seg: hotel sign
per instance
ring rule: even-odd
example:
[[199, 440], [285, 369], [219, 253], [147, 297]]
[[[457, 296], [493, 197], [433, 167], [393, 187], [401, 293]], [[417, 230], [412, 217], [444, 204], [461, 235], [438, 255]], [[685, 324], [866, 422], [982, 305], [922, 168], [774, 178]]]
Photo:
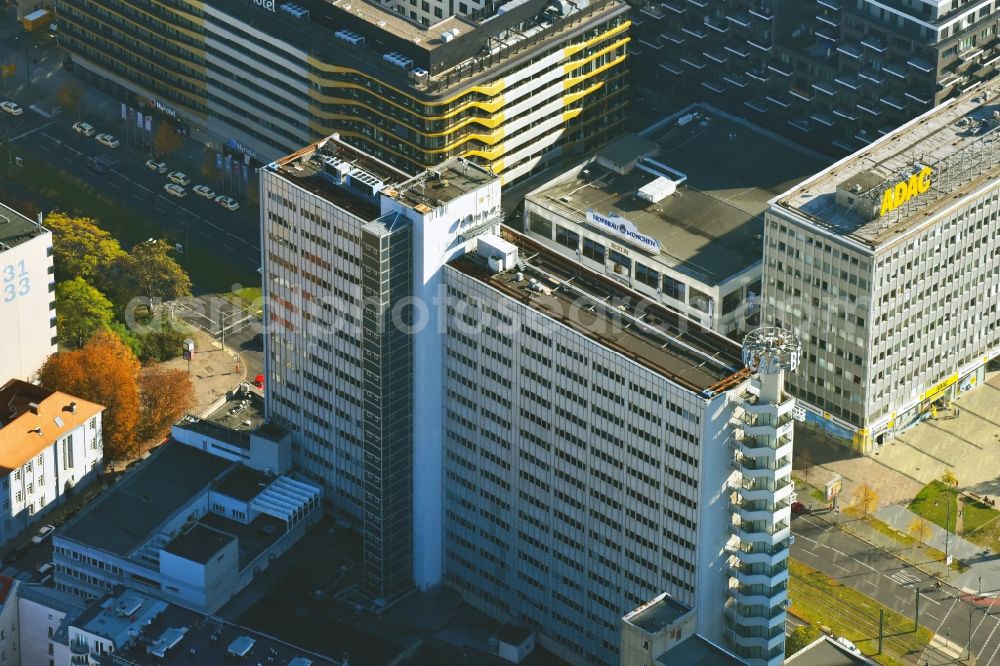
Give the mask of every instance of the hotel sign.
[[253, 0], [253, 4], [264, 9], [266, 9], [272, 12], [276, 12], [276, 0]]
[[924, 166], [918, 173], [910, 175], [909, 179], [900, 182], [884, 191], [879, 216], [883, 215], [903, 205], [913, 198], [926, 192], [931, 184], [932, 168]]
[[655, 239], [640, 233], [632, 222], [622, 217], [612, 214], [606, 216], [589, 209], [586, 213], [586, 221], [590, 225], [611, 233], [632, 245], [652, 254], [660, 254], [660, 243]]

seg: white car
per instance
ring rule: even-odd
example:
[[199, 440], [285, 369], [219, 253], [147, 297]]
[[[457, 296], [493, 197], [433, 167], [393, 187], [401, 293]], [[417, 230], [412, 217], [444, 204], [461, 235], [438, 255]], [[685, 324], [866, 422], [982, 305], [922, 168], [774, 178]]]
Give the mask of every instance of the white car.
[[105, 146], [109, 148], [116, 148], [120, 146], [120, 142], [110, 134], [102, 133], [103, 134], [98, 134], [95, 138], [98, 142]]
[[214, 199], [216, 195], [215, 192], [205, 185], [198, 185], [193, 188], [194, 192], [200, 196], [204, 197], [208, 199]]
[[239, 209], [239, 203], [231, 197], [221, 195], [215, 198], [215, 202], [230, 211], [235, 211]]
[[10, 101], [0, 102], [0, 109], [9, 114], [13, 116], [19, 116], [23, 114], [23, 109], [19, 105], [14, 102]]
[[50, 537], [55, 528], [53, 525], [43, 525], [31, 539], [30, 542], [33, 545], [39, 545]]
[[91, 125], [85, 122], [80, 121], [73, 124], [73, 129], [78, 133], [84, 136], [88, 137], [92, 137], [95, 133], [95, 128]]
[[153, 160], [149, 160], [145, 162], [146, 167], [152, 171], [159, 173], [166, 173], [168, 166], [163, 162]]
[[178, 171], [168, 173], [168, 179], [173, 183], [179, 185], [186, 186], [191, 183], [191, 179], [183, 173]]
[[174, 183], [167, 183], [163, 188], [167, 193], [173, 196], [180, 198], [187, 196], [187, 190], [179, 185]]

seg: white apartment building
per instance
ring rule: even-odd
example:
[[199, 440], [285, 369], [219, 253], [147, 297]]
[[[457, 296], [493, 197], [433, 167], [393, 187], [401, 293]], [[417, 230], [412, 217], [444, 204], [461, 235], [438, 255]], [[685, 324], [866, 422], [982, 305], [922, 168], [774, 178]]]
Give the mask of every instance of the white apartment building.
[[791, 329], [804, 344], [802, 372], [789, 379], [790, 389], [807, 406], [810, 420], [868, 453], [929, 411], [982, 382], [986, 364], [1000, 353], [1000, 264], [996, 260], [1000, 222], [1000, 154], [995, 149], [998, 120], [995, 103], [1000, 84], [988, 83], [915, 119], [776, 198], [768, 211], [764, 256], [764, 322]]
[[[770, 394], [751, 381], [735, 344], [516, 233], [505, 229], [502, 237], [516, 248], [519, 259], [513, 269], [497, 271], [480, 253], [468, 253], [446, 267], [448, 307], [445, 370], [445, 578], [485, 613], [524, 623], [539, 634], [540, 643], [576, 665], [618, 661], [621, 616], [664, 592], [695, 612], [698, 632], [713, 644], [729, 641], [739, 656], [759, 664], [779, 664], [783, 658], [791, 483], [791, 424], [782, 424], [782, 434], [749, 446], [744, 433], [759, 437], [745, 415], [771, 409]], [[795, 405], [786, 395], [780, 404], [783, 416]]]
[[32, 381], [46, 359], [55, 352], [57, 347], [55, 302], [51, 232], [41, 226], [41, 221], [34, 221], [0, 203], [0, 320], [3, 324], [3, 345], [0, 351], [0, 378]]
[[500, 183], [495, 174], [457, 158], [413, 178], [347, 145], [335, 135], [271, 164], [261, 171], [264, 298], [269, 329], [266, 346], [267, 416], [294, 432], [293, 459], [298, 470], [327, 489], [327, 497], [339, 511], [364, 525], [366, 589], [375, 597], [386, 597], [413, 586], [427, 587], [441, 580], [441, 463], [443, 341], [440, 335], [440, 294], [442, 265], [475, 244], [476, 234], [500, 228]]
[[523, 231], [542, 244], [715, 331], [735, 337], [758, 326], [761, 291], [761, 243], [768, 200], [829, 161], [745, 121], [702, 103], [688, 107], [636, 135], [628, 135], [601, 149], [594, 156], [529, 192], [525, 197]]
[[84, 488], [95, 479], [103, 464], [103, 448], [101, 418], [104, 407], [57, 391], [52, 391], [18, 380], [11, 380], [0, 388], [0, 468], [10, 471], [0, 478], [0, 544], [4, 543], [38, 521], [49, 508], [58, 504], [66, 493]]

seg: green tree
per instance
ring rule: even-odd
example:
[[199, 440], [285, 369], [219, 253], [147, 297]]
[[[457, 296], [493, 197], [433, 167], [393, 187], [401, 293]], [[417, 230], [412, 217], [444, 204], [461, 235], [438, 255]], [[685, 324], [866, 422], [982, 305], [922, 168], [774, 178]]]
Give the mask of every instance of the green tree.
[[154, 298], [173, 299], [190, 295], [191, 283], [189, 276], [184, 270], [170, 255], [173, 247], [162, 241], [152, 240], [137, 244], [128, 254], [116, 260], [111, 272], [115, 280], [113, 292], [115, 303], [119, 308], [125, 309], [131, 299], [138, 297], [145, 298], [150, 308]]
[[108, 327], [113, 320], [113, 307], [111, 302], [99, 291], [81, 277], [76, 277], [70, 280], [59, 283], [56, 288], [57, 327], [60, 345], [68, 348], [81, 347], [96, 330]]
[[819, 638], [821, 634], [820, 630], [816, 627], [812, 625], [802, 625], [794, 628], [789, 635], [786, 641], [785, 650], [786, 657], [789, 657], [798, 651], [807, 646]]
[[53, 234], [53, 248], [55, 275], [57, 281], [61, 281], [81, 277], [100, 289], [105, 290], [105, 275], [114, 262], [125, 256], [117, 240], [112, 237], [110, 233], [102, 229], [90, 218], [76, 218], [55, 210], [46, 216], [44, 224]]

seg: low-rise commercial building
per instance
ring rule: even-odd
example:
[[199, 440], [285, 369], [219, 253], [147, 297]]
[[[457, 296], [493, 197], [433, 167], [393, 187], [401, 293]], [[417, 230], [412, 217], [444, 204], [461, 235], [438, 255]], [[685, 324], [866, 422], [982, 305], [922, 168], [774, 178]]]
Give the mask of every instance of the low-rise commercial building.
[[828, 160], [760, 128], [701, 103], [669, 117], [639, 135], [629, 135], [601, 149], [595, 156], [536, 188], [525, 197], [523, 228], [530, 237], [574, 260], [707, 327], [730, 336], [744, 332], [758, 325], [761, 290], [761, 244], [768, 201], [800, 178], [827, 164]]
[[996, 102], [1000, 85], [993, 82], [925, 114], [777, 197], [768, 211], [764, 255], [764, 322], [793, 330], [804, 344], [803, 371], [789, 379], [790, 390], [808, 406], [811, 421], [869, 453], [930, 411], [934, 404], [946, 405], [951, 398], [983, 382], [986, 364], [1000, 353], [1000, 264], [997, 260], [1000, 207], [1000, 154], [995, 149], [1000, 123]]
[[68, 493], [87, 487], [103, 469], [102, 413], [105, 407], [57, 391], [53, 391], [19, 380], [11, 380], [0, 388], [0, 511], [0, 544], [5, 543], [40, 520], [47, 510], [59, 504]]
[[53, 538], [56, 587], [85, 599], [97, 598], [122, 585], [200, 612], [214, 612], [270, 565], [273, 559], [291, 547], [322, 514], [321, 488], [271, 469], [255, 469], [171, 439], [73, 519], [58, 529]]

